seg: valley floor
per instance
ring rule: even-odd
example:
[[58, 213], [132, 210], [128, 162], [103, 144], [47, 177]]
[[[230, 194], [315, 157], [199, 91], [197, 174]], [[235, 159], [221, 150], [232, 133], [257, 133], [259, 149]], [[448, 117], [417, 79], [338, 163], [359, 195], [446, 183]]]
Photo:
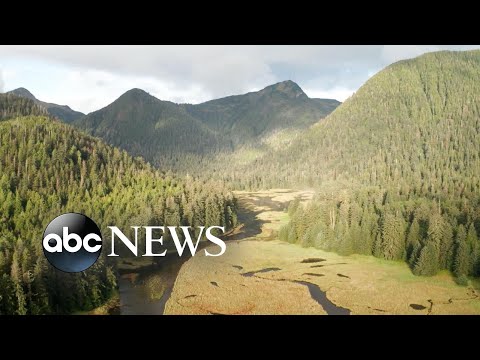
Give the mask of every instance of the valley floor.
[[165, 314], [392, 314], [480, 314], [480, 284], [463, 287], [456, 285], [449, 274], [443, 273], [430, 278], [414, 276], [405, 263], [388, 261], [361, 255], [343, 256], [311, 248], [306, 248], [277, 240], [276, 234], [281, 225], [289, 220], [285, 210], [288, 202], [300, 195], [305, 202], [312, 197], [313, 193], [277, 189], [261, 192], [237, 192], [241, 209], [238, 219], [245, 224], [229, 237], [226, 253], [220, 257], [205, 257], [203, 251], [185, 262], [180, 270], [170, 297], [165, 306]]

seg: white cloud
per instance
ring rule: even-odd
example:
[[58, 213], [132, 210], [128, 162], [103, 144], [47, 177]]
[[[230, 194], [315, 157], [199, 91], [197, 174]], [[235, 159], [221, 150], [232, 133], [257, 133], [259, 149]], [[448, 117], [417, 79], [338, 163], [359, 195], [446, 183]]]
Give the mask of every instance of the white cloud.
[[[39, 99], [59, 103], [64, 103], [85, 112], [105, 106], [127, 90], [134, 87], [143, 88], [159, 98], [172, 101], [193, 103], [262, 88], [275, 82], [290, 79], [297, 82], [311, 96], [343, 99], [356, 90], [373, 74], [391, 62], [419, 55], [425, 52], [443, 49], [471, 49], [479, 46], [432, 46], [426, 45], [400, 46], [394, 45], [378, 46], [165, 46], [0, 46], [0, 56], [2, 69], [17, 74], [5, 81], [5, 87], [9, 89], [22, 86], [30, 89]], [[30, 76], [23, 75], [28, 71]]]
[[0, 69], [0, 93], [4, 92], [4, 87], [3, 72], [1, 68]]
[[[179, 88], [173, 83], [163, 82], [151, 77], [142, 77], [127, 75], [120, 75], [98, 70], [88, 70], [74, 69], [67, 72], [60, 85], [41, 100], [63, 104], [75, 104], [76, 108], [89, 112], [97, 110], [111, 103], [125, 92], [133, 88], [140, 88], [160, 99], [181, 103], [189, 101], [196, 102], [208, 101], [210, 97], [201, 86], [194, 84], [185, 87]], [[80, 98], [78, 94], [84, 94]]]
[[353, 94], [355, 90], [350, 89], [341, 87], [335, 87], [330, 89], [326, 90], [304, 89], [305, 93], [311, 98], [326, 98], [335, 99], [342, 102], [344, 101]]

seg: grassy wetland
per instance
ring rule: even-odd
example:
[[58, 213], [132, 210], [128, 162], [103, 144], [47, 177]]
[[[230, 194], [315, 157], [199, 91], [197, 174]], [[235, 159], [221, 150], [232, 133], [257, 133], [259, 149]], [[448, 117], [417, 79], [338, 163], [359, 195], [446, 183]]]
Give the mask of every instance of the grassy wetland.
[[334, 253], [279, 241], [277, 237], [279, 228], [288, 221], [287, 207], [289, 202], [299, 195], [304, 203], [312, 198], [312, 191], [301, 192], [277, 189], [258, 192], [236, 192], [239, 202], [239, 221], [245, 225], [240, 225], [227, 243], [227, 252], [220, 258], [209, 258], [200, 253], [184, 263], [179, 272], [169, 299], [165, 307], [165, 314], [383, 314], [467, 314], [480, 313], [480, 303], [477, 282], [466, 287], [457, 285], [449, 273], [443, 272], [431, 277], [414, 276], [406, 263], [379, 259], [372, 256], [359, 255], [341, 256]]

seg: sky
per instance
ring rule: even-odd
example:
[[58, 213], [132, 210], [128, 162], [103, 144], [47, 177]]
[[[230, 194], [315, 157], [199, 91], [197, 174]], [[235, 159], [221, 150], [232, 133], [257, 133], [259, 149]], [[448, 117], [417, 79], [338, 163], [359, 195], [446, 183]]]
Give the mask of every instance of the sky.
[[0, 93], [20, 87], [27, 88], [40, 100], [69, 106], [75, 110], [88, 113], [105, 107], [131, 88], [141, 88], [159, 99], [182, 103], [198, 103], [221, 97], [259, 90], [274, 83], [286, 80], [296, 81], [309, 97], [332, 98], [343, 101], [359, 88], [368, 79], [387, 65], [400, 60], [414, 57], [430, 51], [479, 49], [479, 45], [402, 45], [282, 46], [138, 46], [36, 45], [0, 45]]

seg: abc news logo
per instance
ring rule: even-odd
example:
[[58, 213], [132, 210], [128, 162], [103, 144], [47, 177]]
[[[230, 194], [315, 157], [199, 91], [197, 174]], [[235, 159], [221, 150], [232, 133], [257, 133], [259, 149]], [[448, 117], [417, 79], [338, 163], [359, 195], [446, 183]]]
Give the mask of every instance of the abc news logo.
[[[93, 220], [82, 214], [76, 213], [67, 213], [59, 216], [50, 222], [45, 230], [42, 243], [45, 256], [51, 265], [64, 272], [81, 272], [92, 266], [98, 259], [102, 250], [102, 236], [100, 230]], [[184, 239], [183, 244], [177, 232], [177, 227], [171, 226], [145, 226], [145, 252], [144, 256], [166, 256], [167, 249], [160, 253], [153, 253], [153, 243], [157, 242], [163, 245], [163, 235], [155, 239], [153, 230], [169, 231], [179, 256], [183, 254], [188, 245], [192, 257], [195, 255], [200, 240], [204, 232], [207, 240], [218, 246], [221, 250], [213, 255], [205, 248], [205, 256], [221, 256], [226, 250], [226, 246], [223, 240], [215, 236], [211, 233], [213, 229], [218, 229], [224, 232], [224, 227], [216, 226], [210, 226], [205, 230], [204, 226], [198, 227], [200, 231], [195, 243], [192, 239], [188, 226], [180, 226]], [[119, 256], [115, 253], [114, 242], [115, 236], [136, 256], [138, 256], [138, 235], [140, 226], [131, 226], [135, 233], [134, 241], [130, 240], [122, 231], [115, 226], [107, 226], [111, 231], [111, 252], [108, 256]]]
[[100, 230], [93, 220], [82, 214], [74, 213], [67, 213], [59, 216], [49, 223], [43, 235], [43, 251], [49, 263], [59, 270], [66, 272], [80, 272], [85, 270], [92, 266], [100, 256], [102, 248], [102, 238]]

